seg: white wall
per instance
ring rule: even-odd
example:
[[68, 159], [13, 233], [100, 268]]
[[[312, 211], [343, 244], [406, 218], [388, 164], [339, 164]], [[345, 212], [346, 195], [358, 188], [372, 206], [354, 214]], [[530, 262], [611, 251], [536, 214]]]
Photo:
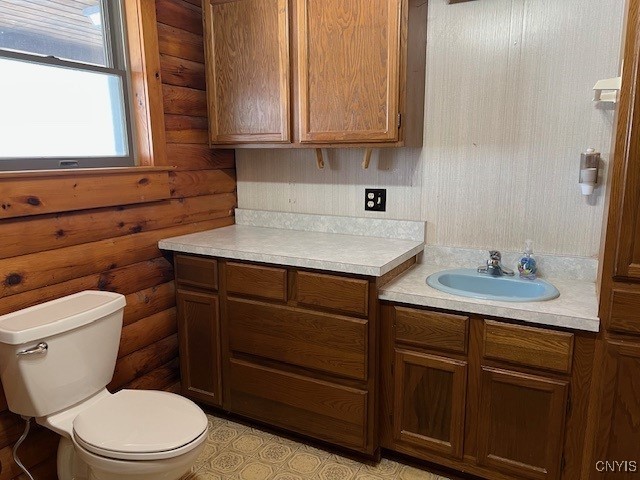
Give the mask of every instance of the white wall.
[[[375, 152], [370, 170], [361, 170], [362, 149], [329, 150], [327, 167], [322, 172], [315, 167], [315, 153], [310, 150], [237, 150], [238, 204], [242, 208], [418, 220], [428, 221], [428, 242], [441, 245], [518, 250], [526, 237], [534, 240], [538, 252], [587, 256], [597, 256], [603, 212], [603, 191], [589, 201], [580, 195], [577, 183], [580, 152], [592, 146], [603, 152], [605, 162], [609, 159], [614, 111], [598, 108], [592, 101], [592, 87], [598, 79], [617, 75], [624, 4], [621, 0], [479, 0], [450, 6], [443, 0], [429, 0], [424, 148], [420, 149], [381, 149]], [[388, 189], [387, 213], [379, 214], [364, 212], [364, 187], [384, 187]]]

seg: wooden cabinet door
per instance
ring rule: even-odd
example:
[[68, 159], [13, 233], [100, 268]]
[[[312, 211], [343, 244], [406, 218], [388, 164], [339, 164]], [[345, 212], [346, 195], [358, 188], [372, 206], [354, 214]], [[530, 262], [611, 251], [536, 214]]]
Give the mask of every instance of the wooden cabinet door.
[[[604, 367], [602, 399], [596, 450], [590, 479], [617, 479], [621, 480], [638, 478], [640, 466], [640, 343], [607, 341], [607, 352]], [[631, 466], [628, 462], [635, 462]]]
[[396, 349], [395, 360], [394, 407], [393, 428], [395, 441], [407, 443], [415, 447], [462, 458], [464, 426], [467, 366], [466, 362], [432, 355]]
[[560, 478], [568, 386], [568, 382], [482, 366], [482, 377], [478, 432], [478, 463], [520, 477], [535, 479], [556, 479]]
[[214, 295], [182, 290], [177, 290], [178, 327], [182, 393], [186, 396], [216, 406], [221, 406], [220, 346], [219, 333], [219, 321], [218, 296]]
[[316, 143], [367, 142], [389, 142], [398, 140], [399, 62], [401, 0], [297, 0], [298, 104], [301, 142]]
[[288, 0], [205, 0], [205, 8], [207, 64], [207, 89], [209, 106], [210, 140], [211, 144], [290, 142], [290, 99], [289, 31]]

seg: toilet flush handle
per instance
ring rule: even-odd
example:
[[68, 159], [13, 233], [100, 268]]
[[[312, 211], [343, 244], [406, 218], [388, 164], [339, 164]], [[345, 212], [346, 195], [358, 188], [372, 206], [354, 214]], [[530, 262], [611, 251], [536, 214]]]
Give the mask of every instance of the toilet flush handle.
[[18, 352], [17, 355], [20, 356], [29, 355], [42, 354], [46, 353], [48, 349], [48, 345], [44, 342], [40, 342], [34, 347]]

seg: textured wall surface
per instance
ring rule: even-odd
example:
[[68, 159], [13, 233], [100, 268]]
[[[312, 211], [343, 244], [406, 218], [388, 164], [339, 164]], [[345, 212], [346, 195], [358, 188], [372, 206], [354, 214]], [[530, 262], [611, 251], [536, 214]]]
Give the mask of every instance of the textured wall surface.
[[[323, 171], [316, 170], [313, 151], [237, 150], [239, 207], [244, 208], [418, 220], [428, 221], [428, 242], [440, 245], [519, 250], [525, 238], [532, 238], [539, 252], [585, 256], [598, 254], [603, 210], [603, 189], [587, 203], [577, 184], [580, 153], [591, 146], [602, 152], [606, 164], [609, 158], [614, 111], [597, 107], [592, 101], [592, 87], [598, 79], [617, 76], [624, 3], [617, 0], [487, 0], [450, 5], [444, 0], [429, 0], [424, 148], [416, 149], [378, 150], [368, 172], [360, 168], [362, 149], [329, 151], [329, 166]], [[366, 186], [388, 188], [388, 208], [385, 214], [364, 213], [364, 190]]]

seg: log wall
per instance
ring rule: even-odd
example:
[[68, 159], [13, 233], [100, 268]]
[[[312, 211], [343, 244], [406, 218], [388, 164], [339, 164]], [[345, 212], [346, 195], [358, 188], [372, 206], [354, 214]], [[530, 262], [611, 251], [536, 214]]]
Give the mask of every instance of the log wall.
[[[179, 390], [178, 348], [173, 273], [170, 257], [158, 251], [158, 239], [234, 224], [233, 209], [237, 205], [234, 151], [211, 151], [207, 145], [207, 129], [202, 17], [199, 0], [156, 0], [157, 38], [145, 43], [157, 46], [154, 58], [148, 60], [159, 67], [161, 87], [157, 89], [162, 98], [150, 98], [149, 102], [162, 106], [166, 147], [155, 154], [154, 163], [176, 167], [165, 171], [143, 167], [106, 173], [57, 172], [50, 175], [0, 174], [0, 314], [87, 289], [115, 291], [126, 295], [127, 303], [117, 367], [109, 389], [131, 388]], [[37, 480], [56, 479], [56, 452], [58, 436], [38, 426], [18, 453]], [[25, 478], [13, 460], [11, 449], [25, 426], [20, 418], [8, 411], [4, 394], [0, 391], [0, 480]], [[145, 0], [142, 8], [153, 6], [154, 2]]]

